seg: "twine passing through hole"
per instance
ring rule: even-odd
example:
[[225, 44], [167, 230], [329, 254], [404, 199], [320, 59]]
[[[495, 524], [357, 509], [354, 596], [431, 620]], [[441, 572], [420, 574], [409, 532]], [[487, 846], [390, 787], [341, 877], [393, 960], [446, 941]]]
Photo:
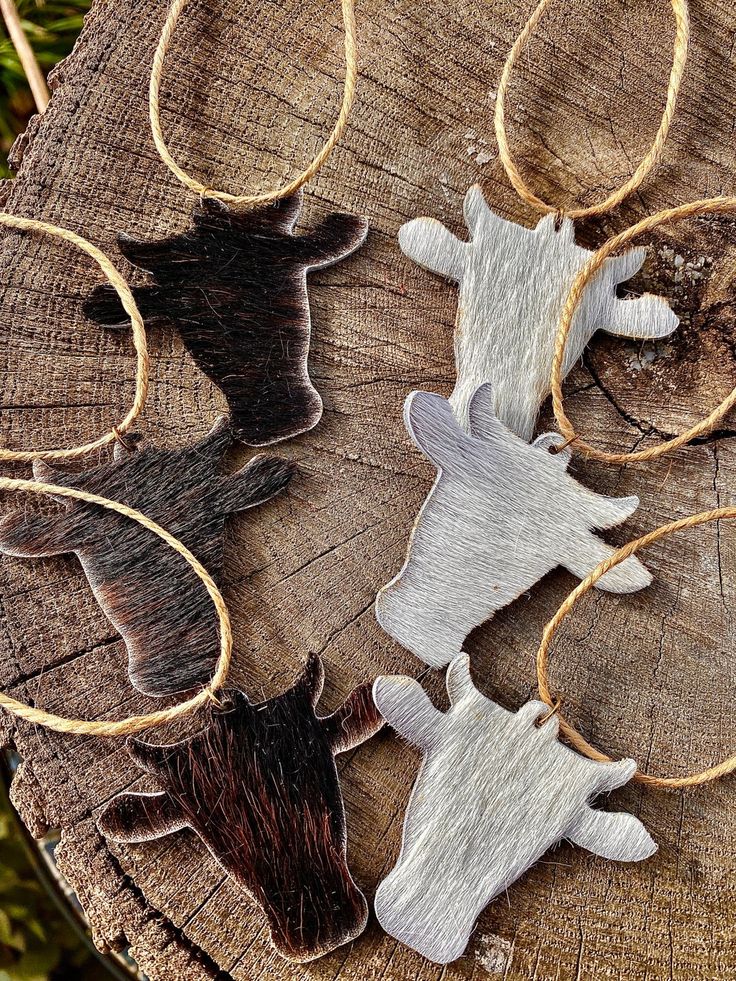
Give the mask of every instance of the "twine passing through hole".
[[[665, 106], [658, 131], [650, 148], [631, 177], [604, 200], [591, 206], [578, 208], [565, 212], [566, 216], [574, 220], [603, 214], [621, 204], [625, 198], [638, 188], [660, 160], [674, 114], [687, 56], [689, 41], [689, 17], [687, 0], [671, 0], [676, 27], [672, 66], [670, 74]], [[512, 185], [523, 200], [540, 212], [561, 214], [561, 209], [544, 201], [527, 186], [511, 154], [506, 131], [505, 118], [506, 97], [512, 73], [519, 56], [552, 0], [541, 0], [513, 45], [505, 63], [498, 88], [494, 118], [495, 133], [499, 149], [499, 158]]]
[[577, 309], [587, 285], [603, 265], [607, 258], [643, 233], [649, 232], [664, 224], [678, 220], [708, 214], [736, 213], [736, 197], [719, 197], [700, 200], [660, 212], [643, 220], [610, 239], [591, 257], [575, 279], [563, 309], [555, 345], [550, 384], [553, 408], [558, 427], [567, 444], [576, 452], [600, 461], [618, 464], [649, 461], [674, 451], [697, 438], [708, 434], [736, 404], [736, 388], [704, 419], [675, 437], [647, 449], [626, 453], [615, 453], [599, 450], [584, 441], [574, 428], [565, 411], [562, 390], [562, 371], [567, 341]]
[[114, 737], [132, 734], [164, 724], [192, 713], [209, 702], [217, 702], [215, 693], [224, 684], [229, 672], [232, 653], [232, 633], [227, 606], [212, 577], [186, 546], [163, 528], [140, 512], [121, 503], [75, 488], [23, 479], [0, 478], [0, 491], [21, 491], [76, 499], [114, 511], [149, 530], [185, 559], [205, 586], [217, 612], [220, 631], [220, 653], [215, 672], [209, 684], [193, 697], [174, 706], [147, 714], [134, 716], [118, 721], [91, 721], [65, 718], [30, 706], [0, 692], [0, 707], [22, 719], [61, 733], [105, 737]]
[[[551, 620], [546, 625], [536, 657], [537, 676], [540, 697], [551, 709], [554, 705], [558, 710], [560, 729], [568, 742], [579, 752], [591, 759], [601, 762], [611, 762], [611, 758], [591, 745], [559, 712], [559, 700], [551, 694], [548, 673], [550, 646], [559, 628], [578, 600], [593, 588], [605, 573], [642, 549], [659, 540], [678, 531], [689, 529], [713, 521], [736, 518], [736, 507], [724, 507], [700, 513], [666, 524], [641, 537], [626, 544], [597, 566], [567, 597]], [[677, 789], [699, 786], [716, 780], [736, 771], [736, 755], [712, 767], [684, 777], [659, 777], [639, 772], [634, 775], [633, 780], [653, 787]]]
[[262, 193], [237, 195], [214, 189], [186, 173], [175, 161], [163, 136], [160, 118], [160, 91], [164, 61], [181, 12], [187, 0], [173, 0], [168, 13], [153, 60], [149, 89], [149, 113], [152, 136], [161, 159], [182, 184], [201, 196], [213, 198], [235, 205], [252, 206], [276, 202], [293, 194], [309, 181], [319, 171], [344, 133], [354, 101], [357, 78], [357, 54], [355, 17], [353, 0], [341, 0], [344, 29], [345, 62], [346, 66], [342, 103], [337, 120], [331, 133], [320, 150], [305, 170], [281, 188]]
[[129, 429], [141, 412], [147, 399], [149, 380], [149, 360], [144, 322], [133, 296], [126, 282], [107, 256], [87, 240], [73, 232], [38, 220], [24, 218], [0, 212], [0, 224], [17, 230], [47, 234], [75, 245], [89, 256], [97, 263], [116, 292], [131, 321], [133, 342], [137, 360], [134, 400], [126, 415], [106, 434], [88, 443], [65, 449], [35, 450], [13, 450], [0, 447], [0, 461], [29, 462], [35, 460], [51, 461], [75, 458], [110, 444]]

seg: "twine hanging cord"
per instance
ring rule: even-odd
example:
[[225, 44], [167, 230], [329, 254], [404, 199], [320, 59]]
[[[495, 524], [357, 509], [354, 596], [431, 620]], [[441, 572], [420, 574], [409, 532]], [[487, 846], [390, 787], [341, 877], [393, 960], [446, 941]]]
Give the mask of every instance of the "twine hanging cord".
[[[660, 160], [673, 118], [686, 62], [689, 42], [689, 17], [687, 0], [671, 0], [676, 27], [673, 57], [665, 105], [659, 128], [651, 147], [629, 180], [598, 204], [567, 211], [566, 216], [574, 220], [603, 214], [617, 207], [628, 196], [637, 189]], [[497, 91], [494, 119], [495, 132], [499, 150], [499, 158], [511, 184], [524, 201], [539, 211], [546, 213], [561, 213], [559, 208], [546, 202], [528, 188], [511, 154], [505, 126], [505, 108], [507, 92], [513, 69], [520, 54], [552, 0], [541, 0], [529, 19], [513, 46], [506, 60]]]
[[75, 488], [23, 479], [0, 478], [0, 491], [20, 491], [75, 499], [111, 510], [141, 525], [159, 537], [185, 560], [203, 583], [214, 605], [219, 620], [220, 634], [220, 653], [215, 672], [208, 686], [191, 698], [177, 705], [147, 714], [134, 716], [118, 721], [89, 721], [66, 718], [34, 708], [0, 692], [0, 707], [16, 716], [36, 725], [40, 725], [61, 733], [94, 736], [114, 737], [132, 734], [164, 724], [194, 712], [209, 702], [217, 702], [216, 691], [222, 687], [230, 669], [232, 650], [232, 632], [226, 604], [211, 576], [186, 546], [167, 531], [140, 512], [121, 503]]
[[[577, 751], [591, 759], [601, 762], [612, 762], [611, 758], [591, 745], [559, 712], [560, 699], [551, 694], [548, 673], [550, 646], [559, 628], [578, 600], [593, 588], [604, 574], [640, 550], [668, 535], [714, 521], [736, 518], [736, 507], [724, 507], [690, 516], [664, 525], [624, 546], [598, 565], [569, 595], [545, 628], [536, 658], [538, 685], [541, 699], [557, 712], [561, 731], [567, 740]], [[658, 788], [677, 789], [695, 787], [717, 780], [736, 771], [736, 756], [732, 756], [713, 767], [685, 777], [659, 777], [637, 771], [632, 780]]]
[[131, 321], [133, 342], [137, 361], [134, 400], [126, 415], [106, 434], [88, 443], [66, 449], [36, 450], [13, 450], [0, 447], [0, 461], [29, 462], [36, 460], [54, 461], [75, 458], [105, 446], [116, 440], [130, 428], [141, 412], [146, 402], [149, 384], [149, 360], [144, 322], [128, 285], [107, 256], [87, 240], [73, 232], [39, 220], [24, 218], [0, 212], [0, 225], [26, 232], [36, 232], [49, 235], [73, 244], [92, 258], [98, 265], [116, 292]]
[[562, 389], [562, 370], [567, 342], [575, 316], [586, 287], [608, 258], [642, 234], [674, 221], [709, 214], [736, 214], [736, 197], [719, 197], [700, 200], [658, 213], [643, 220], [610, 239], [592, 256], [575, 279], [563, 309], [555, 345], [550, 384], [554, 414], [561, 434], [573, 451], [600, 461], [617, 464], [649, 461], [674, 451], [697, 438], [709, 434], [736, 404], [736, 388], [704, 419], [675, 437], [647, 449], [629, 453], [610, 453], [597, 449], [584, 441], [574, 428], [565, 411]]
[[149, 89], [149, 117], [153, 139], [161, 159], [182, 184], [197, 194], [235, 205], [252, 206], [273, 203], [292, 195], [315, 176], [332, 152], [344, 133], [354, 101], [357, 79], [357, 54], [354, 0], [341, 0], [344, 28], [346, 68], [342, 102], [337, 120], [332, 131], [320, 150], [305, 170], [281, 188], [258, 194], [237, 195], [214, 189], [186, 173], [173, 158], [163, 135], [160, 118], [160, 91], [164, 63], [181, 11], [188, 0], [173, 0], [168, 13], [153, 60]]

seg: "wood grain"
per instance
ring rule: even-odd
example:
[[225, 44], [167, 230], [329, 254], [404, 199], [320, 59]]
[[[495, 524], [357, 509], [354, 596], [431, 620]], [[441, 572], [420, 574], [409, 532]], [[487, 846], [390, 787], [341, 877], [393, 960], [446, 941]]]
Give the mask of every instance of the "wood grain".
[[[492, 133], [493, 94], [505, 54], [532, 7], [505, 0], [379, 4], [365, 0], [357, 8], [362, 71], [353, 125], [305, 197], [304, 230], [334, 211], [366, 215], [373, 232], [358, 254], [313, 277], [310, 374], [326, 405], [320, 425], [279, 450], [300, 463], [288, 493], [227, 534], [224, 587], [233, 612], [237, 649], [232, 681], [254, 700], [285, 690], [310, 651], [320, 652], [326, 667], [326, 710], [381, 672], [419, 675], [424, 666], [382, 634], [371, 609], [376, 592], [400, 568], [413, 518], [431, 486], [434, 470], [410, 444], [400, 414], [412, 388], [449, 394], [454, 380], [452, 337], [458, 291], [412, 264], [397, 248], [398, 227], [419, 214], [432, 214], [460, 236], [463, 194], [477, 181], [496, 212], [532, 228], [538, 218], [521, 205], [497, 163]], [[642, 865], [618, 867], [563, 845], [483, 913], [465, 958], [443, 972], [381, 933], [373, 917], [359, 940], [305, 967], [288, 966], [272, 951], [262, 916], [196, 841], [104, 846], [94, 814], [121, 790], [152, 790], [118, 742], [66, 739], [7, 722], [3, 730], [25, 758], [14, 796], [31, 828], [62, 827], [61, 861], [94, 923], [99, 943], [131, 943], [152, 981], [234, 977], [240, 981], [414, 981], [599, 979], [731, 979], [736, 972], [736, 787], [732, 780], [685, 796], [622, 787], [606, 806], [638, 815], [659, 845], [657, 856]], [[641, 595], [587, 597], [556, 644], [551, 677], [573, 722], [604, 749], [661, 774], [686, 773], [732, 752], [736, 586], [736, 531], [725, 522], [657, 545], [641, 557], [656, 579]], [[192, 0], [173, 41], [162, 101], [164, 127], [177, 160], [217, 186], [258, 191], [296, 172], [321, 144], [334, 122], [344, 68], [339, 5], [330, 0], [242, 5]], [[115, 254], [118, 229], [149, 241], [186, 229], [195, 203], [158, 161], [147, 125], [147, 72], [165, 12], [164, 0], [100, 0], [72, 57], [56, 73], [50, 109], [19, 144], [20, 175], [4, 192], [12, 211], [66, 224]], [[632, 171], [658, 125], [672, 37], [670, 11], [658, 0], [554, 3], [515, 76], [507, 119], [513, 149], [541, 193], [563, 204], [596, 200]], [[609, 449], [648, 445], [700, 417], [736, 383], [732, 281], [736, 265], [732, 220], [694, 221], [662, 232], [633, 288], [667, 296], [683, 323], [668, 341], [651, 346], [599, 335], [567, 381], [572, 416], [586, 435]], [[128, 337], [87, 323], [82, 303], [101, 280], [82, 257], [43, 239], [6, 233], [0, 251], [3, 292], [0, 356], [4, 382], [0, 428], [7, 446], [69, 444], [111, 426], [131, 389], [135, 361]], [[0, 560], [0, 682], [6, 690], [66, 714], [122, 716], [151, 706], [130, 688], [122, 649], [72, 559]], [[699, 196], [735, 192], [736, 14], [726, 0], [693, 0], [693, 51], [662, 167], [620, 213], [578, 228], [578, 243], [589, 248], [646, 213]], [[619, 543], [671, 517], [736, 500], [735, 424], [730, 419], [713, 440], [651, 465], [621, 469], [572, 461], [575, 478], [605, 495], [639, 495], [641, 507], [610, 539]], [[346, 805], [349, 864], [369, 899], [399, 853], [401, 819], [418, 758], [386, 732], [341, 759], [338, 767]], [[559, 570], [470, 636], [474, 676], [482, 692], [514, 710], [535, 695], [533, 657], [543, 626], [576, 580]], [[140, 429], [159, 446], [206, 434], [224, 402], [172, 333], [154, 331], [152, 394]], [[442, 679], [429, 672], [421, 682], [442, 708]], [[547, 410], [538, 430], [552, 428]], [[234, 468], [249, 455], [236, 449]]]

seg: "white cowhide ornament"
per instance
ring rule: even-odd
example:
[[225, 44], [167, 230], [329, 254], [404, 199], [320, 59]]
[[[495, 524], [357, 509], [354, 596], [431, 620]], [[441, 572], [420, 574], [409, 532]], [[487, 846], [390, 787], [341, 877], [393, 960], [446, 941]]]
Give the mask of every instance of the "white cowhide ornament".
[[649, 858], [658, 848], [640, 821], [632, 815], [595, 810], [589, 805], [593, 798], [629, 782], [637, 767], [632, 759], [607, 764], [588, 760], [560, 743], [556, 716], [537, 726], [536, 722], [549, 711], [542, 701], [530, 701], [515, 712], [507, 711], [481, 694], [472, 683], [466, 654], [459, 657], [448, 668], [447, 685], [451, 706], [447, 713], [438, 712], [416, 680], [403, 676], [378, 677], [373, 688], [377, 708], [398, 733], [421, 749], [423, 759], [406, 812], [401, 850], [397, 864], [379, 886], [375, 898], [376, 917], [387, 933], [436, 963], [450, 963], [464, 952], [476, 919], [486, 905], [503, 892], [554, 845], [565, 839], [607, 859], [630, 862]]
[[[557, 229], [554, 215], [545, 215], [533, 230], [505, 220], [490, 211], [477, 184], [465, 195], [464, 214], [471, 241], [460, 241], [438, 220], [423, 216], [401, 226], [398, 243], [405, 254], [420, 265], [460, 284], [455, 340], [457, 381], [450, 401], [463, 426], [467, 426], [467, 407], [474, 390], [485, 381], [494, 384], [494, 409], [499, 419], [522, 439], [531, 440], [540, 406], [549, 393], [554, 344], [565, 300], [575, 279], [593, 253], [575, 244], [573, 222], [565, 218]], [[587, 287], [572, 322], [562, 372], [565, 377], [597, 329], [628, 337], [649, 339], [665, 337], [675, 329], [679, 321], [664, 299], [648, 294], [636, 299], [617, 298], [616, 288], [640, 270], [647, 250], [636, 247], [617, 257], [607, 259]]]
[[[581, 579], [615, 551], [593, 533], [593, 529], [607, 529], [624, 521], [638, 507], [638, 497], [610, 498], [587, 489], [567, 472], [570, 451], [548, 452], [563, 439], [555, 434], [543, 434], [530, 445], [507, 429], [494, 414], [492, 386], [485, 384], [473, 395], [468, 408], [469, 433], [462, 428], [445, 398], [426, 392], [411, 392], [404, 406], [404, 422], [413, 441], [438, 469], [438, 476], [417, 517], [410, 539], [406, 561], [396, 578], [378, 593], [375, 615], [385, 631], [433, 668], [445, 665], [459, 653], [468, 633], [513, 601], [559, 565]], [[650, 574], [634, 555], [606, 573], [596, 585], [615, 594], [633, 592], [650, 584]]]

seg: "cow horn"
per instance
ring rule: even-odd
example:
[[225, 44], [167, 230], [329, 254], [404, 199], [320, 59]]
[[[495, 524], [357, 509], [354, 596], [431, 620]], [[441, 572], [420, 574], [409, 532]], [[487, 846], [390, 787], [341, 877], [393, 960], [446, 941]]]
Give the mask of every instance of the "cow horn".
[[467, 696], [476, 692], [471, 676], [469, 664], [469, 654], [461, 653], [452, 661], [447, 670], [446, 685], [451, 704], [455, 704]]
[[309, 699], [313, 707], [317, 705], [323, 689], [324, 681], [324, 669], [322, 661], [318, 654], [310, 654], [300, 677], [294, 687], [304, 693]]

